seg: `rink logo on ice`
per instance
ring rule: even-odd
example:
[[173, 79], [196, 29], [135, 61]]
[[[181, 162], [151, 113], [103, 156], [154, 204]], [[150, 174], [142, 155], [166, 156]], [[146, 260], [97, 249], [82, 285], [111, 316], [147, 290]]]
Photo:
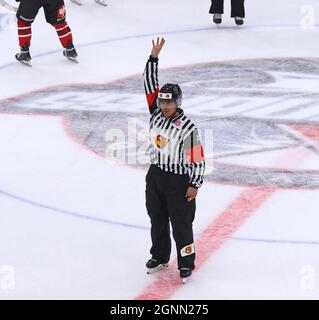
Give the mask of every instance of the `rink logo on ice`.
[[[172, 81], [180, 84], [183, 91], [183, 108], [186, 114], [190, 116], [199, 129], [206, 159], [213, 166], [207, 170], [206, 180], [240, 186], [263, 186], [273, 188], [319, 189], [319, 171], [317, 158], [319, 153], [319, 66], [319, 59], [301, 58], [280, 58], [276, 59], [258, 59], [198, 64], [161, 70], [161, 83]], [[122, 159], [125, 164], [144, 166], [148, 165], [146, 140], [148, 136], [149, 116], [144, 94], [142, 76], [134, 76], [103, 85], [78, 85], [53, 88], [0, 103], [0, 112], [26, 112], [60, 114], [68, 117], [70, 129], [83, 144], [103, 156], [107, 154], [109, 159]], [[271, 164], [278, 158], [284, 158], [287, 154], [293, 157], [295, 167], [289, 159], [290, 169], [285, 169], [286, 161], [281, 165], [272, 168]], [[304, 151], [310, 153], [313, 159], [303, 168], [295, 158]]]
[[[108, 162], [132, 165], [150, 165], [150, 160], [149, 153], [151, 145], [160, 150], [164, 158], [169, 160], [171, 165], [175, 164], [179, 166], [179, 157], [170, 157], [180, 151], [176, 146], [182, 137], [175, 134], [179, 131], [162, 129], [159, 133], [156, 129], [149, 132], [148, 122], [132, 116], [123, 123], [123, 126], [119, 125], [115, 128], [108, 129], [105, 134], [106, 149], [105, 156]], [[203, 160], [203, 147], [205, 151], [206, 168], [205, 171], [206, 175], [210, 174], [214, 171], [213, 154], [213, 128], [202, 128], [198, 131], [200, 138], [197, 135], [190, 139], [190, 144], [194, 147], [184, 151], [184, 158], [191, 162], [199, 162]], [[203, 146], [198, 145], [199, 140]]]
[[15, 289], [15, 271], [14, 267], [6, 265], [4, 266], [0, 266], [0, 291], [11, 291]]

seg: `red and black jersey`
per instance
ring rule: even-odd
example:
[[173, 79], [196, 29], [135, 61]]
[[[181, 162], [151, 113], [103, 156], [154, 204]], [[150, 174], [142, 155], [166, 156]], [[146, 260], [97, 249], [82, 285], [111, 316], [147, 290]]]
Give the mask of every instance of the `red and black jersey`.
[[188, 174], [190, 179], [190, 185], [197, 188], [202, 186], [205, 169], [205, 164], [204, 153], [199, 134], [197, 129], [193, 122], [185, 115], [182, 109], [178, 108], [178, 114], [171, 118], [166, 118], [157, 105], [157, 97], [159, 92], [158, 75], [158, 59], [151, 56], [147, 62], [144, 74], [144, 84], [150, 115], [151, 113], [150, 124], [150, 153], [151, 163], [156, 165], [164, 171], [181, 175]]

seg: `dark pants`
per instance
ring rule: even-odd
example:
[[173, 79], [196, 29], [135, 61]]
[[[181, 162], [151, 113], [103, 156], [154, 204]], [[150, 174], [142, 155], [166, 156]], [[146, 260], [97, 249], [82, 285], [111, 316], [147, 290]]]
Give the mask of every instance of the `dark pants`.
[[173, 231], [173, 236], [176, 243], [178, 263], [178, 268], [188, 267], [194, 270], [195, 252], [186, 250], [187, 254], [185, 256], [185, 250], [181, 251], [194, 243], [192, 225], [194, 220], [196, 205], [195, 199], [190, 202], [184, 197], [189, 184], [189, 175], [178, 175], [171, 173], [167, 173], [163, 171], [155, 165], [151, 165], [146, 177], [146, 205], [149, 216], [151, 220], [151, 232], [152, 246], [150, 252], [153, 258], [157, 259], [159, 262], [164, 263], [169, 261], [171, 252], [170, 226], [169, 222], [171, 223]]
[[[244, 18], [245, 17], [244, 0], [231, 0], [231, 17], [240, 17]], [[217, 13], [222, 14], [224, 13], [224, 0], [211, 0], [212, 4], [209, 13], [213, 14]]]
[[41, 7], [43, 7], [46, 19], [47, 22], [51, 24], [57, 24], [65, 22], [64, 5], [64, 0], [21, 0], [17, 13], [17, 18], [29, 23], [32, 23], [37, 15]]
[[66, 21], [66, 12], [64, 4], [64, 0], [21, 0], [17, 13], [17, 23], [18, 29], [19, 43], [20, 47], [26, 46], [30, 47], [31, 43], [32, 33], [32, 25], [41, 7], [43, 7], [46, 19], [46, 21], [52, 25], [56, 30], [57, 34], [62, 45], [65, 49], [69, 43], [73, 41], [72, 37], [72, 33]]

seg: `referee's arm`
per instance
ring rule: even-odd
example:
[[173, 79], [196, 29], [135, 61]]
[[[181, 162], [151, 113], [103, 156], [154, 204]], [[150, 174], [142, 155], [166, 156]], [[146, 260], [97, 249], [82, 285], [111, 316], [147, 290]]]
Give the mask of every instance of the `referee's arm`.
[[190, 176], [189, 186], [193, 188], [197, 189], [201, 187], [203, 183], [205, 170], [205, 160], [203, 147], [200, 141], [198, 130], [195, 128], [186, 138], [184, 142], [184, 147], [185, 153], [189, 163], [189, 178]]
[[157, 97], [159, 92], [158, 75], [158, 58], [156, 58], [152, 56], [150, 56], [147, 62], [144, 73], [144, 87], [148, 105], [150, 114], [152, 114], [156, 111], [157, 107]]

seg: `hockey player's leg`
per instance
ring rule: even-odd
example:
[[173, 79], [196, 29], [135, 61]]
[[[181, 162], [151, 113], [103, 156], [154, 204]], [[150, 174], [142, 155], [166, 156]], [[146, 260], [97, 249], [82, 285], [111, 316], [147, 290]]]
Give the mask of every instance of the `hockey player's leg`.
[[236, 24], [238, 25], [242, 25], [244, 24], [245, 12], [244, 4], [244, 0], [232, 0], [231, 3], [231, 17], [234, 18]]
[[75, 48], [73, 42], [72, 32], [66, 20], [66, 11], [65, 6], [63, 0], [56, 1], [52, 0], [44, 7], [45, 15], [47, 22], [51, 24], [55, 29], [56, 31], [62, 46], [64, 48], [63, 55], [70, 60], [77, 62], [77, 53]]
[[224, 0], [212, 0], [212, 3], [209, 12], [211, 14], [213, 14], [213, 20], [215, 24], [221, 24], [222, 22], [222, 15], [224, 12]]
[[62, 22], [64, 23], [56, 24], [51, 24], [56, 30], [58, 36], [62, 46], [64, 47], [63, 55], [67, 58], [75, 62], [77, 62], [76, 58], [78, 56], [75, 48], [73, 44], [73, 39], [71, 30], [68, 25], [66, 21]]
[[32, 34], [32, 30], [31, 25], [35, 19], [36, 16], [41, 6], [36, 3], [23, 0], [20, 3], [16, 16], [17, 16], [17, 23], [19, 43], [20, 48], [20, 52], [15, 55], [15, 58], [20, 62], [29, 66], [31, 66], [31, 56], [29, 50], [31, 42]]
[[32, 33], [31, 24], [30, 22], [26, 22], [20, 19], [17, 20], [17, 21], [20, 52], [15, 55], [16, 59], [20, 62], [27, 65], [31, 66], [30, 62], [31, 60], [31, 56], [29, 50], [31, 42]]

